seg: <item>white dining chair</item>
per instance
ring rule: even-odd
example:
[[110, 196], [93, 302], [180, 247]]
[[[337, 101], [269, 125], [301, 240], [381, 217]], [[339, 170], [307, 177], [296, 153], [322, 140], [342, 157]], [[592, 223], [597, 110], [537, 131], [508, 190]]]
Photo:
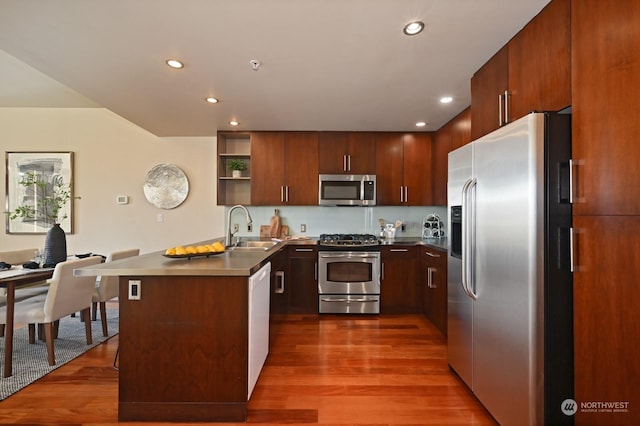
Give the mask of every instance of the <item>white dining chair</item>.
[[[54, 323], [64, 317], [80, 311], [85, 321], [85, 330], [87, 345], [92, 343], [90, 311], [95, 284], [95, 276], [73, 276], [73, 270], [101, 263], [101, 258], [96, 256], [75, 260], [69, 260], [57, 264], [54, 270], [52, 278], [48, 280], [48, 290], [45, 295], [37, 296], [16, 303], [14, 310], [14, 323], [25, 323], [29, 325], [29, 343], [35, 343], [35, 325], [43, 324], [47, 351], [48, 365], [55, 366], [54, 343]], [[4, 324], [6, 316], [6, 307], [1, 307], [0, 312], [0, 323]]]
[[[99, 305], [103, 336], [108, 337], [108, 331], [106, 309], [106, 302], [118, 296], [119, 292], [119, 276], [100, 276], [96, 281], [95, 289], [92, 300], [92, 311], [93, 309], [92, 319], [95, 320], [97, 316], [96, 312]], [[140, 250], [136, 248], [137, 249], [129, 249], [111, 252], [107, 257], [105, 263], [139, 255]]]

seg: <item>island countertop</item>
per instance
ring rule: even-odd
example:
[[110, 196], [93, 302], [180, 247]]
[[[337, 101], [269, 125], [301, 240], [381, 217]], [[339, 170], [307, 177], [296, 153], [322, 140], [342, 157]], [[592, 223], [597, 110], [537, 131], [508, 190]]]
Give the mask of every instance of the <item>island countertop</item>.
[[228, 250], [220, 254], [211, 255], [207, 257], [177, 258], [170, 258], [163, 256], [164, 251], [160, 251], [74, 270], [74, 275], [79, 276], [192, 276], [250, 276], [264, 264], [270, 256], [278, 252], [286, 243], [280, 242], [268, 251], [235, 250]]

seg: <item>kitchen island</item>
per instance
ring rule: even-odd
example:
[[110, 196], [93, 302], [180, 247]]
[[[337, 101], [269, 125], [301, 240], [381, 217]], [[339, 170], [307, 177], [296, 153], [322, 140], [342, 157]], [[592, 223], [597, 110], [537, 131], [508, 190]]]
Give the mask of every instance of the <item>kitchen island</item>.
[[249, 277], [260, 269], [279, 250], [277, 246], [268, 251], [229, 251], [217, 255], [187, 259], [169, 259], [158, 252], [75, 270], [75, 275], [112, 275], [120, 277], [119, 308], [120, 313], [119, 350], [119, 396], [118, 421], [177, 422], [244, 422], [247, 416], [249, 345]]

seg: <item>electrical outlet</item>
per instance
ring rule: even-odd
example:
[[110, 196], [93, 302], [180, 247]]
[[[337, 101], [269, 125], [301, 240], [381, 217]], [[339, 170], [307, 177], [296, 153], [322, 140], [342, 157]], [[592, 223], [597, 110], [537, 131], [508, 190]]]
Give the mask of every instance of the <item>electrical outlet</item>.
[[233, 232], [236, 233], [239, 231], [239, 225], [237, 224], [233, 224]]
[[401, 226], [401, 231], [404, 232], [406, 231], [406, 226], [407, 225], [403, 224]]
[[305, 233], [306, 231], [306, 224], [301, 224], [301, 228], [300, 228], [302, 233]]
[[252, 232], [252, 225], [250, 222], [247, 226], [247, 230], [248, 232]]
[[140, 300], [141, 298], [141, 280], [129, 280], [129, 292], [128, 299], [131, 300]]

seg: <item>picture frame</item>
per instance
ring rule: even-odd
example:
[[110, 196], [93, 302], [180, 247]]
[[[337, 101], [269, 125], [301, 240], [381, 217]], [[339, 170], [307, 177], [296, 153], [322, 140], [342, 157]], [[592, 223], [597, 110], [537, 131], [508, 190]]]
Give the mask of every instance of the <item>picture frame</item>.
[[[34, 173], [38, 176], [38, 180], [47, 184], [43, 190], [49, 195], [48, 191], [52, 191], [53, 184], [73, 184], [73, 152], [52, 152], [6, 152], [5, 161], [6, 178], [5, 183], [5, 202], [6, 230], [7, 234], [46, 234], [53, 224], [40, 217], [27, 219], [23, 218], [10, 219], [10, 215], [14, 212], [17, 207], [27, 205], [34, 205], [37, 197], [33, 188], [26, 187], [20, 183], [28, 173]], [[74, 201], [73, 186], [70, 187], [71, 199], [61, 208], [59, 217], [65, 217], [60, 220], [60, 227], [68, 234], [73, 234], [73, 209]]]

